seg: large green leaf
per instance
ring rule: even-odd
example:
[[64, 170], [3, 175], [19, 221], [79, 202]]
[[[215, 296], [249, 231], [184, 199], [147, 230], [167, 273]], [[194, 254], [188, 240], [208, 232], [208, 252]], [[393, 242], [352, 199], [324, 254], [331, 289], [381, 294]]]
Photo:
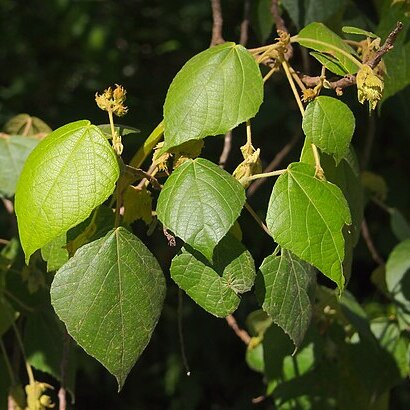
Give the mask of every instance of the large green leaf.
[[279, 177], [273, 188], [267, 212], [267, 225], [276, 242], [293, 253], [300, 258], [310, 263], [319, 269], [324, 274], [331, 279], [342, 289], [345, 281], [342, 266], [345, 254], [344, 249], [345, 245], [342, 230], [345, 225], [352, 223], [348, 205], [340, 189], [335, 185], [329, 182], [317, 179], [315, 175], [315, 167], [304, 163], [291, 163], [284, 174]]
[[252, 256], [236, 238], [229, 234], [215, 247], [212, 263], [210, 263], [198, 252], [184, 248], [181, 253], [174, 258], [171, 265], [171, 277], [192, 299], [208, 312], [218, 317], [225, 317], [235, 311], [239, 304], [240, 300], [239, 294], [249, 291], [253, 285], [255, 277], [255, 268]]
[[338, 59], [332, 56], [327, 54], [323, 54], [315, 51], [313, 51], [309, 53], [311, 55], [330, 71], [338, 75], [343, 76], [347, 74], [348, 74], [344, 68], [340, 63]]
[[241, 123], [256, 115], [263, 100], [263, 82], [259, 68], [251, 54], [243, 47], [231, 42], [207, 49], [195, 56], [187, 62], [175, 77], [168, 91], [164, 106], [165, 150], [178, 145], [192, 139], [201, 139], [207, 136], [222, 134], [235, 127]]
[[410, 239], [407, 239], [396, 246], [390, 254], [386, 264], [386, 282], [389, 292], [393, 295], [394, 299], [404, 306], [410, 311]]
[[335, 33], [328, 28], [324, 24], [315, 22], [310, 24], [301, 30], [298, 35], [292, 38], [292, 41], [297, 42], [303, 46], [324, 53], [329, 54], [337, 59], [346, 72], [353, 74], [359, 70], [361, 63], [353, 56], [354, 50], [349, 46]]
[[85, 120], [65, 125], [53, 132], [38, 144], [27, 159], [17, 185], [15, 204], [21, 242], [27, 262], [32, 253], [87, 218], [94, 208], [106, 200], [113, 191], [119, 175], [119, 168], [115, 154], [100, 129]]
[[333, 155], [338, 164], [347, 154], [355, 128], [355, 119], [353, 114], [347, 105], [335, 98], [324, 96], [319, 96], [309, 103], [303, 117], [302, 127], [307, 138], [324, 152]]
[[272, 317], [273, 321], [283, 329], [289, 336], [297, 349], [301, 344], [310, 323], [312, 312], [312, 302], [314, 294], [315, 282], [315, 272], [312, 266], [298, 259], [288, 251], [282, 249], [281, 256], [269, 255], [263, 262], [260, 268], [261, 275], [256, 282], [256, 293], [263, 309]]
[[149, 341], [160, 315], [165, 294], [165, 280], [156, 259], [139, 239], [121, 227], [109, 232], [105, 237], [83, 246], [56, 274], [51, 289], [51, 300], [56, 313], [65, 324], [68, 332], [86, 352], [101, 362], [116, 378], [121, 389], [129, 372]]
[[168, 228], [192, 247], [211, 259], [213, 250], [216, 245], [227, 233], [238, 217], [245, 202], [245, 193], [243, 187], [231, 175], [208, 160], [198, 158], [194, 160], [189, 160], [177, 168], [166, 181], [158, 199], [157, 214], [160, 221]]
[[11, 196], [15, 194], [16, 185], [25, 161], [27, 157], [34, 148], [39, 142], [39, 140], [35, 138], [16, 135], [8, 136], [9, 135], [0, 136], [0, 196]]
[[43, 121], [37, 117], [28, 114], [22, 113], [24, 114], [19, 114], [10, 119], [4, 126], [4, 132], [8, 134], [20, 135], [27, 136], [32, 136], [38, 134], [48, 134], [52, 132], [51, 128]]

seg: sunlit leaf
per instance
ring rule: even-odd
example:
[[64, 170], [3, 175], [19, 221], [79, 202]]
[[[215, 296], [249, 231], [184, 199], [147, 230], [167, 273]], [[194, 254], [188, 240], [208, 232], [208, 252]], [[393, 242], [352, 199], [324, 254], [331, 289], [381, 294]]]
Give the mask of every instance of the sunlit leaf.
[[48, 136], [32, 151], [25, 164], [17, 186], [15, 205], [21, 242], [27, 262], [32, 253], [87, 218], [95, 207], [104, 202], [113, 191], [119, 175], [119, 166], [114, 152], [101, 131], [87, 121], [79, 121], [61, 127]]
[[258, 111], [263, 99], [263, 83], [261, 74], [258, 66], [251, 54], [243, 47], [232, 42], [228, 42], [221, 45], [210, 48], [196, 55], [187, 62], [175, 77], [168, 91], [164, 106], [165, 142], [165, 150], [192, 139], [201, 139], [207, 136], [222, 134], [250, 118], [254, 117]]
[[343, 262], [345, 254], [344, 248], [345, 244], [342, 232], [344, 226], [351, 223], [351, 218], [347, 202], [339, 188], [331, 183], [316, 178], [314, 166], [302, 163], [291, 163], [284, 174], [279, 177], [274, 186], [271, 196], [267, 213], [267, 225], [275, 241], [284, 248], [289, 250], [303, 260], [312, 264], [337, 284], [339, 288], [343, 289], [345, 279], [343, 275]]

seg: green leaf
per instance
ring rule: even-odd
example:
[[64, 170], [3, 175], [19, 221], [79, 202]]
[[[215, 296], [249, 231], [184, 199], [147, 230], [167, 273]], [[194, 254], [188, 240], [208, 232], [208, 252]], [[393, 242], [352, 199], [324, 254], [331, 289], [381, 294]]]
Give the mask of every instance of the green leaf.
[[346, 2], [345, 0], [282, 0], [282, 4], [287, 11], [289, 15], [298, 27], [301, 27], [315, 21], [325, 21], [342, 10]]
[[242, 46], [231, 42], [227, 42], [221, 45], [210, 48], [196, 55], [186, 63], [173, 80], [167, 94], [164, 106], [165, 142], [165, 149], [169, 149], [192, 139], [201, 139], [207, 136], [222, 134], [235, 127], [239, 124], [255, 116], [258, 111], [263, 99], [263, 83], [261, 74], [258, 66], [251, 54]]
[[309, 103], [303, 117], [302, 127], [307, 138], [324, 152], [333, 155], [337, 164], [345, 157], [349, 149], [350, 144], [355, 128], [355, 119], [353, 114], [347, 105], [335, 98], [324, 96], [319, 96]]
[[48, 134], [52, 132], [51, 128], [43, 121], [37, 117], [31, 116], [27, 114], [19, 114], [9, 120], [4, 127], [4, 132], [8, 134], [20, 135], [25, 136], [32, 136], [38, 134]]
[[[351, 235], [352, 241], [352, 245], [355, 246], [359, 239], [364, 207], [363, 192], [361, 181], [357, 169], [358, 165], [356, 155], [352, 147], [350, 149], [346, 157], [344, 157], [337, 166], [333, 157], [329, 155], [321, 153], [320, 157], [321, 161], [321, 165], [324, 171], [327, 180], [336, 185], [341, 189], [348, 203], [352, 219], [352, 224], [346, 232]], [[315, 164], [310, 145], [306, 140], [302, 150], [301, 161], [313, 165]]]
[[362, 63], [354, 57], [354, 50], [349, 46], [335, 33], [328, 28], [324, 24], [315, 22], [310, 24], [301, 30], [298, 35], [292, 38], [292, 41], [297, 42], [303, 46], [320, 52], [329, 54], [337, 59], [345, 71], [351, 74], [355, 74], [359, 69]]
[[397, 245], [389, 255], [386, 265], [386, 282], [388, 290], [393, 296], [395, 300], [410, 309], [410, 238]]
[[263, 262], [260, 268], [261, 275], [256, 282], [256, 293], [263, 309], [270, 315], [275, 323], [283, 329], [285, 333], [289, 335], [296, 348], [300, 347], [306, 332], [309, 326], [312, 314], [312, 301], [314, 296], [315, 278], [315, 272], [312, 266], [300, 260], [286, 250], [282, 250], [281, 256], [269, 255]]
[[[59, 381], [61, 381], [61, 366], [65, 340], [64, 336], [65, 330], [63, 326], [50, 306], [47, 310], [40, 310], [28, 315], [24, 331], [24, 345], [28, 362], [32, 366], [38, 370], [49, 374]], [[76, 363], [72, 342], [66, 353], [66, 366], [64, 382], [74, 401]]]
[[274, 21], [272, 14], [270, 11], [271, 5], [271, 0], [257, 0], [252, 3], [251, 23], [252, 27], [255, 31], [261, 43], [264, 43], [272, 32]]
[[403, 241], [406, 239], [410, 238], [410, 226], [408, 222], [399, 210], [395, 208], [389, 208], [390, 220], [391, 229], [398, 240]]
[[5, 196], [9, 197], [14, 195], [17, 182], [26, 159], [30, 153], [39, 142], [39, 139], [16, 135], [8, 136], [0, 135], [0, 161], [1, 165], [0, 170], [0, 196]]
[[208, 160], [198, 158], [194, 160], [188, 160], [176, 169], [166, 181], [158, 198], [157, 213], [159, 220], [177, 236], [210, 259], [215, 246], [226, 234], [239, 216], [245, 201], [245, 193], [243, 187], [231, 175]]
[[67, 262], [69, 257], [68, 252], [65, 248], [66, 244], [66, 234], [62, 234], [41, 248], [41, 253], [42, 257], [47, 263], [47, 270], [48, 272], [57, 270]]
[[53, 132], [38, 144], [27, 159], [17, 185], [15, 205], [21, 242], [27, 263], [32, 253], [87, 218], [93, 209], [107, 199], [113, 191], [119, 175], [119, 168], [115, 154], [102, 132], [88, 121], [84, 120], [65, 125]]
[[218, 317], [225, 317], [235, 311], [239, 304], [240, 300], [239, 294], [249, 291], [253, 285], [255, 277], [255, 268], [253, 258], [243, 245], [231, 235], [227, 235], [215, 248], [212, 263], [208, 262], [202, 255], [195, 251], [183, 248], [182, 252], [173, 259], [170, 270], [172, 279], [197, 303], [208, 312]]
[[337, 284], [339, 288], [343, 289], [345, 279], [343, 275], [344, 246], [345, 246], [342, 230], [345, 224], [351, 224], [351, 218], [348, 205], [340, 189], [332, 183], [315, 178], [315, 170], [314, 166], [302, 163], [291, 163], [284, 174], [279, 177], [273, 188], [267, 212], [267, 225], [275, 241], [284, 248], [289, 250], [303, 260], [312, 264]]
[[138, 238], [121, 227], [109, 232], [105, 237], [83, 246], [56, 274], [51, 287], [51, 300], [56, 313], [65, 324], [68, 332], [85, 351], [103, 364], [116, 378], [121, 389], [129, 372], [148, 343], [160, 315], [165, 295], [165, 281], [158, 263], [152, 254]]
[[338, 75], [343, 76], [347, 74], [348, 74], [344, 68], [340, 63], [338, 59], [330, 55], [324, 54], [317, 52], [310, 52], [309, 54], [311, 55], [330, 71]]
[[375, 39], [379, 37], [373, 33], [356, 27], [349, 26], [345, 26], [341, 28], [344, 33], [360, 35], [371, 38]]

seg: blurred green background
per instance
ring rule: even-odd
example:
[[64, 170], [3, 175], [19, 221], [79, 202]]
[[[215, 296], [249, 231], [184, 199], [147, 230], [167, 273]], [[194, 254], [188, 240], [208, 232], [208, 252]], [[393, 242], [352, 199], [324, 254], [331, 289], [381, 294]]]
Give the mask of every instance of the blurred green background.
[[[132, 140], [125, 138], [125, 159], [130, 158], [141, 143], [162, 118], [162, 107], [168, 86], [177, 72], [188, 59], [209, 46], [212, 26], [210, 1], [206, 0], [132, 0], [110, 1], [51, 0], [15, 1], [0, 0], [0, 125], [16, 114], [25, 112], [41, 118], [54, 129], [66, 123], [80, 119], [90, 119], [94, 124], [106, 123], [107, 119], [94, 103], [94, 94], [117, 82], [127, 88], [129, 112], [120, 122], [139, 128], [142, 132]], [[169, 280], [169, 289], [162, 317], [151, 342], [131, 373], [122, 392], [118, 396], [115, 381], [97, 362], [80, 353], [75, 409], [227, 409], [274, 408], [267, 400], [256, 406], [250, 401], [264, 393], [262, 376], [250, 370], [244, 361], [245, 347], [223, 320], [213, 318], [185, 297], [183, 315], [185, 346], [191, 372], [190, 378], [186, 375], [181, 356], [177, 322], [178, 290]], [[360, 161], [364, 161], [371, 142], [367, 167], [383, 177], [388, 185], [388, 204], [397, 207], [410, 220], [410, 125], [410, 93], [408, 88], [385, 102], [380, 111], [369, 117], [367, 107], [360, 106], [353, 87], [346, 91], [342, 99], [350, 105], [356, 116], [357, 127], [354, 142]], [[266, 86], [265, 101], [253, 125], [254, 145], [261, 148], [264, 166], [293, 137], [299, 135], [299, 140], [284, 165], [298, 157], [302, 143], [300, 132], [300, 116], [283, 74], [277, 74]], [[378, 26], [380, 1], [347, 1], [340, 1], [340, 8], [326, 17], [325, 22], [337, 32], [346, 23], [373, 30]], [[373, 290], [369, 277], [375, 265], [361, 240], [356, 251], [350, 290], [361, 300], [371, 297]], [[276, 37], [268, 11], [269, 1], [252, 1], [249, 46], [257, 46]], [[368, 205], [366, 216], [377, 247], [382, 256], [386, 258], [396, 241], [388, 227], [388, 215], [374, 205]], [[254, 255], [257, 267], [274, 246], [256, 229], [246, 213], [239, 219], [244, 232], [244, 241]], [[226, 40], [238, 41], [243, 9], [243, 1], [223, 0], [224, 36]], [[166, 248], [166, 240], [159, 233], [148, 239], [143, 225], [136, 224], [135, 228], [166, 269], [175, 250]], [[234, 132], [233, 147], [226, 169], [232, 171], [240, 159], [239, 146], [245, 142], [245, 130], [241, 127]], [[252, 206], [263, 216], [273, 181], [264, 184], [251, 199]], [[235, 316], [243, 327], [248, 313], [258, 307], [252, 296], [245, 296]], [[408, 384], [393, 391], [391, 402], [394, 409], [405, 408], [403, 403], [409, 403]], [[222, 137], [207, 141], [204, 155], [217, 162], [223, 143]], [[0, 227], [3, 237], [9, 237], [14, 226], [2, 217]], [[294, 67], [303, 70], [303, 55], [295, 50]], [[318, 68], [313, 61], [308, 68], [311, 75], [319, 75]], [[290, 22], [289, 27], [294, 35], [298, 30], [298, 25]]]

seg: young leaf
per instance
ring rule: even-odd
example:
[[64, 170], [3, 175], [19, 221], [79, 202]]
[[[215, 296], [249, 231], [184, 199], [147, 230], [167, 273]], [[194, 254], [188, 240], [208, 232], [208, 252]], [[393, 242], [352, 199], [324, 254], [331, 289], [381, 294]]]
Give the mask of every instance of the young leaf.
[[250, 290], [253, 285], [255, 277], [255, 268], [253, 258], [243, 245], [231, 235], [227, 235], [215, 248], [212, 265], [198, 252], [184, 248], [181, 254], [174, 258], [171, 265], [171, 277], [192, 299], [208, 312], [218, 317], [225, 317], [235, 311], [240, 301], [239, 294]]
[[344, 33], [360, 35], [371, 38], [376, 39], [377, 37], [378, 36], [373, 33], [356, 27], [349, 26], [345, 26], [341, 28]]
[[27, 114], [18, 114], [7, 122], [4, 127], [4, 132], [8, 134], [17, 135], [28, 136], [32, 136], [38, 134], [48, 134], [52, 132], [51, 128], [43, 121], [37, 117], [31, 116]]
[[7, 136], [0, 136], [0, 197], [3, 196], [9, 197], [14, 195], [17, 182], [25, 161], [27, 157], [34, 148], [39, 143], [39, 139], [17, 135]]
[[177, 236], [185, 242], [203, 254], [210, 260], [215, 246], [226, 234], [239, 216], [245, 201], [245, 193], [243, 187], [231, 175], [208, 160], [198, 158], [194, 160], [189, 160], [177, 168], [166, 181], [158, 199], [157, 212], [159, 220]]
[[340, 63], [338, 59], [330, 55], [324, 54], [317, 52], [313, 51], [309, 53], [311, 55], [330, 71], [336, 74], [342, 76], [346, 76], [344, 75], [348, 74], [344, 68]]
[[109, 232], [105, 237], [83, 246], [56, 274], [51, 287], [51, 300], [56, 313], [65, 324], [68, 332], [85, 351], [103, 364], [116, 378], [121, 389], [129, 372], [148, 343], [159, 318], [165, 294], [165, 281], [158, 263], [152, 254], [138, 238], [121, 227]]
[[406, 239], [410, 238], [410, 227], [409, 223], [398, 209], [394, 208], [389, 208], [390, 218], [390, 224], [392, 231], [398, 240], [403, 241]]
[[312, 301], [314, 294], [315, 276], [315, 272], [312, 266], [298, 259], [288, 251], [282, 249], [281, 256], [269, 255], [263, 262], [260, 268], [261, 275], [256, 282], [256, 293], [264, 310], [270, 315], [275, 323], [283, 329], [286, 334], [291, 338], [296, 348], [300, 346], [310, 323], [312, 312]]
[[346, 156], [355, 128], [355, 119], [353, 114], [347, 105], [335, 98], [324, 96], [319, 96], [309, 103], [303, 117], [302, 127], [307, 138], [324, 152], [333, 155], [337, 164]]
[[32, 253], [87, 218], [94, 208], [106, 200], [113, 191], [119, 175], [119, 168], [115, 154], [101, 130], [85, 120], [68, 124], [54, 131], [38, 144], [27, 159], [17, 185], [15, 205], [21, 242], [27, 262]]
[[228, 42], [204, 51], [195, 56], [186, 63], [173, 80], [167, 94], [164, 106], [165, 142], [165, 149], [169, 149], [191, 139], [201, 139], [207, 136], [222, 134], [235, 127], [239, 124], [255, 116], [258, 111], [263, 99], [263, 82], [259, 68], [254, 59], [244, 47]]
[[358, 71], [361, 66], [361, 62], [354, 57], [354, 50], [349, 46], [335, 33], [321, 23], [313, 22], [301, 30], [298, 35], [293, 38], [293, 41], [297, 42], [303, 46], [320, 52], [329, 54], [337, 59], [347, 73], [354, 74]]
[[281, 175], [275, 183], [270, 200], [267, 213], [267, 225], [275, 241], [284, 248], [289, 250], [301, 259], [311, 263], [337, 284], [339, 288], [343, 289], [345, 280], [342, 267], [345, 253], [344, 248], [345, 244], [342, 232], [344, 225], [351, 223], [351, 217], [347, 203], [342, 193], [338, 187], [326, 181], [319, 180], [315, 176], [315, 170], [314, 166], [302, 163], [293, 163], [288, 166], [287, 172]]
[[386, 282], [388, 290], [394, 297], [396, 301], [410, 309], [410, 239], [407, 239], [396, 246], [390, 254], [386, 264]]

